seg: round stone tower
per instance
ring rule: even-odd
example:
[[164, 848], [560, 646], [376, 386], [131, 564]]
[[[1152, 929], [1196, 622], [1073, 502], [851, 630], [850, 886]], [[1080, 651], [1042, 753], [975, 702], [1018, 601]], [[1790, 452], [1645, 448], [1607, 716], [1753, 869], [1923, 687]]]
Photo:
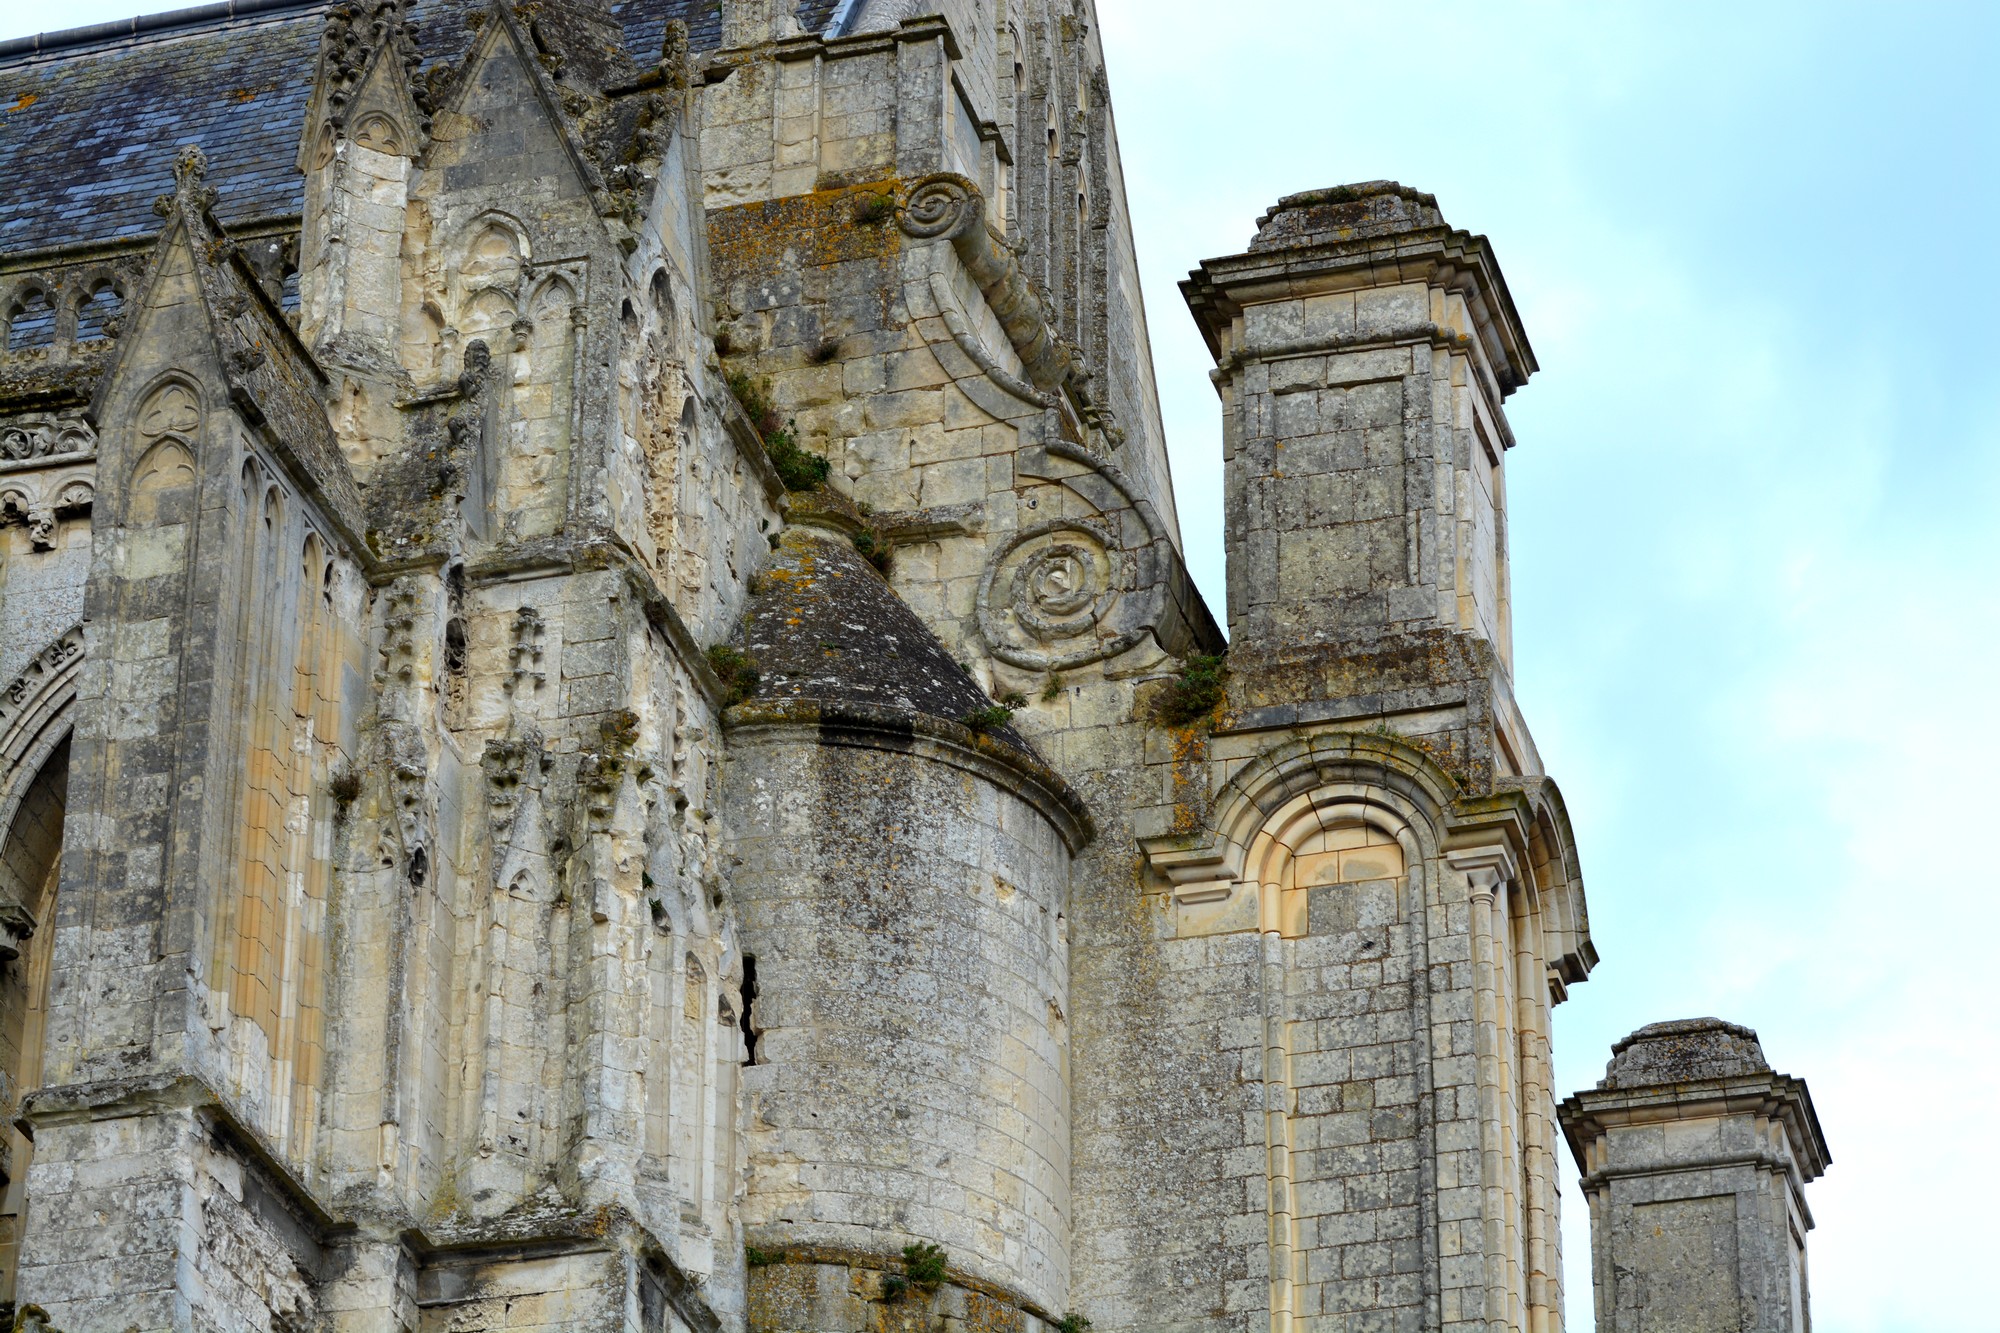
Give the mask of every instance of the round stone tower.
[[[871, 1300], [996, 1301], [1018, 1312], [1005, 1323], [1064, 1308], [1068, 1278], [1068, 865], [1089, 831], [1082, 806], [841, 532], [793, 527], [766, 568], [747, 625], [745, 649], [764, 675], [755, 700], [732, 711], [727, 804], [741, 861], [733, 873], [747, 964], [749, 1178], [745, 1208], [752, 1327], [863, 1329]], [[950, 1278], [932, 1282], [903, 1256], [912, 1244], [940, 1247]]]

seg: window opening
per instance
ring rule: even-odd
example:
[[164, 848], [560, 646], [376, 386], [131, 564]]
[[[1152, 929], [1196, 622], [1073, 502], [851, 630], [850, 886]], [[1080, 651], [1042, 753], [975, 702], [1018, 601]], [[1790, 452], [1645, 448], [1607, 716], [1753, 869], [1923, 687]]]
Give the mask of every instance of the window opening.
[[75, 339], [79, 342], [102, 340], [111, 337], [113, 324], [122, 312], [122, 299], [115, 287], [107, 282], [98, 284], [78, 307]]
[[55, 310], [47, 294], [38, 288], [31, 288], [16, 299], [8, 314], [8, 351], [16, 351], [50, 346], [54, 342], [55, 326]]

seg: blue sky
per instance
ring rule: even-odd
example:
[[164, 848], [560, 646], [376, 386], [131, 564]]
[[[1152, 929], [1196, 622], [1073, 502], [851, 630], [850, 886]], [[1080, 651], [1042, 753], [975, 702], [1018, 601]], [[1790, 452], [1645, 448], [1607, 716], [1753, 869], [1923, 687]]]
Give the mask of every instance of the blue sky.
[[[1173, 285], [1199, 259], [1240, 250], [1264, 207], [1293, 190], [1388, 176], [1436, 194], [1450, 221], [1492, 238], [1543, 370], [1510, 404], [1517, 691], [1576, 823], [1602, 965], [1559, 1012], [1557, 1087], [1564, 1093], [1596, 1081], [1612, 1041], [1647, 1021], [1712, 1013], [1756, 1027], [1775, 1066], [1809, 1080], [1835, 1161], [1809, 1193], [1816, 1333], [2000, 1330], [1984, 1283], [2000, 1167], [1980, 1138], [2000, 1124], [2000, 842], [1988, 838], [1990, 771], [2000, 751], [1993, 515], [2000, 506], [2000, 389], [1983, 336], [2000, 298], [1989, 238], [2000, 209], [2000, 5], [1336, 3], [1319, 0], [1099, 0], [1189, 559], [1221, 615], [1219, 422], [1205, 352]], [[145, 0], [75, 0], [59, 8], [0, 0], [0, 37], [124, 16]], [[1570, 1330], [1591, 1328], [1587, 1229], [1575, 1192], [1565, 1198]]]

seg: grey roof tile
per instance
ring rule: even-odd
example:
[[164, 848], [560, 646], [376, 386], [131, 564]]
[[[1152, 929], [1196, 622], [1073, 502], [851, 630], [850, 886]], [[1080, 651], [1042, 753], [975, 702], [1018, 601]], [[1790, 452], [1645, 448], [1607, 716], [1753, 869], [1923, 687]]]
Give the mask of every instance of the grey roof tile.
[[[153, 199], [172, 190], [172, 147], [198, 143], [208, 155], [218, 217], [226, 226], [298, 213], [303, 195], [294, 164], [312, 80], [327, 0], [304, 0], [300, 4], [176, 27], [172, 25], [0, 57], [0, 245], [15, 253], [58, 245], [141, 238], [157, 231]], [[668, 18], [688, 21], [692, 49], [711, 50], [719, 43], [720, 10], [713, 0], [616, 0], [612, 7], [626, 32], [629, 49], [642, 67], [656, 62]], [[411, 9], [412, 32], [427, 60], [460, 58], [472, 38], [467, 21], [487, 0], [416, 0]], [[837, 0], [801, 0], [799, 18], [808, 31], [824, 30]]]

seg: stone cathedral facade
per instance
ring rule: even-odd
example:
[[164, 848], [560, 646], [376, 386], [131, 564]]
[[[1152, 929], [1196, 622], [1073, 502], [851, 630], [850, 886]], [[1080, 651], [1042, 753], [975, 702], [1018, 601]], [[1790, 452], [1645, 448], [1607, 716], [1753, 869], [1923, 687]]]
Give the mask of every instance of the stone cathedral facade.
[[[1572, 829], [1511, 689], [1505, 403], [1536, 364], [1493, 252], [1418, 191], [1381, 181], [1287, 197], [1182, 287], [1215, 359], [1226, 456], [1227, 636], [1186, 575], [1095, 16], [1089, 0], [235, 0], [0, 46], [0, 1173], [0, 1291], [22, 1328], [359, 1333], [758, 1331], [1558, 1330], [1562, 1322], [1549, 1012], [1595, 963]], [[1615, 1157], [1620, 1111], [1600, 1097], [1572, 1132]], [[1737, 1036], [1718, 1077], [1758, 1078]]]

